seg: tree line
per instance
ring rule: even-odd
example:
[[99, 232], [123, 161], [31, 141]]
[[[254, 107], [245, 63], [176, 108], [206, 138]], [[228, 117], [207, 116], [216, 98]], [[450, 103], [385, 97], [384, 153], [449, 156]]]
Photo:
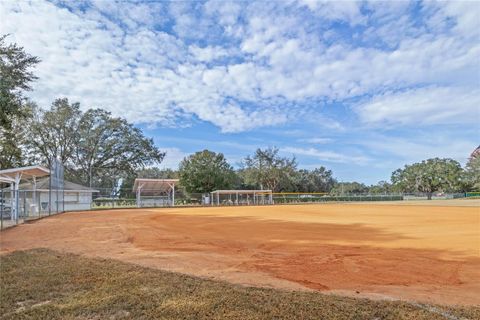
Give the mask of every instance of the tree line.
[[26, 53], [22, 47], [5, 43], [6, 36], [0, 36], [0, 169], [36, 164], [50, 165], [53, 159], [57, 159], [65, 166], [65, 179], [95, 188], [124, 189], [131, 190], [135, 177], [152, 178], [179, 178], [184, 191], [188, 193], [208, 193], [217, 189], [268, 189], [277, 192], [322, 192], [334, 194], [387, 194], [401, 192], [422, 192], [430, 195], [436, 192], [460, 192], [480, 189], [480, 157], [472, 157], [465, 168], [453, 159], [430, 159], [401, 168], [393, 172], [390, 181], [383, 181], [371, 186], [356, 182], [338, 182], [333, 176], [332, 171], [322, 166], [311, 170], [299, 169], [295, 157], [283, 157], [277, 148], [258, 149], [251, 155], [246, 156], [236, 170], [228, 162], [223, 154], [207, 150], [196, 152], [182, 160], [177, 170], [168, 169], [162, 170], [158, 168], [166, 154], [156, 146], [151, 138], [145, 137], [141, 130], [121, 117], [114, 117], [111, 113], [100, 108], [92, 108], [82, 111], [79, 103], [73, 103], [64, 98], [55, 99], [48, 109], [41, 108], [24, 96], [37, 76], [30, 70], [41, 60]]
[[[471, 157], [466, 167], [462, 168], [459, 162], [446, 158], [435, 158], [408, 165], [396, 170], [392, 174], [390, 182], [382, 181], [375, 185], [368, 186], [358, 182], [338, 182], [333, 176], [332, 171], [322, 167], [311, 170], [297, 169], [297, 162], [295, 158], [282, 157], [276, 147], [275, 148], [257, 149], [254, 154], [245, 158], [240, 165], [240, 169], [236, 170], [228, 163], [223, 154], [205, 150], [198, 152], [187, 157], [182, 161], [176, 174], [171, 170], [171, 176], [180, 178], [181, 185], [190, 193], [207, 193], [217, 189], [264, 189], [276, 192], [300, 192], [309, 193], [322, 192], [337, 195], [419, 193], [427, 194], [429, 198], [436, 192], [453, 193], [480, 190], [480, 157]], [[163, 178], [163, 172], [159, 170], [155, 176], [150, 170], [150, 177]]]

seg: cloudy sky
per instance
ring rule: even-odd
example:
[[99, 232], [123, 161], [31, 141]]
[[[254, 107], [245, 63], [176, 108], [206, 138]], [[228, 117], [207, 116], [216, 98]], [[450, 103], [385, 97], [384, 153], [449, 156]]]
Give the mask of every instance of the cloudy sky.
[[306, 1], [238, 2], [212, 1], [179, 2], [47, 1], [25, 1], [3, 0], [0, 4], [0, 34], [9, 33], [7, 40], [18, 43], [42, 61], [35, 70], [39, 78], [29, 96], [41, 106], [48, 107], [55, 98], [66, 97], [81, 104], [83, 108], [101, 107], [136, 124], [169, 154], [162, 166], [174, 168], [185, 155], [205, 148], [224, 153], [233, 165], [259, 147], [277, 146], [284, 155], [295, 155], [301, 167], [310, 168], [323, 165], [331, 169], [339, 180], [355, 180], [370, 183], [389, 178], [392, 171], [405, 164], [431, 157], [451, 157], [465, 164], [469, 154], [480, 142], [480, 2], [328, 2]]

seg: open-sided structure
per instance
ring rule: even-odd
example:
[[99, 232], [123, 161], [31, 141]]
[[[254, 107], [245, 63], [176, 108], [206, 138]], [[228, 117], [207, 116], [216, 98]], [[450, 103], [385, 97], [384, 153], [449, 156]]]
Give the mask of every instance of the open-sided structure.
[[[51, 211], [56, 212], [67, 211], [90, 210], [92, 205], [93, 198], [93, 194], [100, 191], [88, 187], [65, 180], [63, 184], [63, 189], [59, 191], [51, 186], [55, 183], [51, 181], [49, 176], [36, 179], [35, 184], [31, 180], [22, 182], [19, 187], [20, 211], [22, 215], [31, 218], [31, 217], [47, 215]], [[9, 188], [0, 189], [6, 202], [10, 199], [10, 195]]]
[[[2, 212], [8, 212], [10, 219], [18, 222], [20, 205], [20, 199], [19, 188], [21, 181], [31, 181], [32, 184], [33, 196], [36, 197], [36, 179], [42, 177], [50, 175], [50, 170], [44, 167], [36, 165], [38, 166], [32, 166], [15, 168], [0, 170], [0, 182], [10, 185], [10, 191], [9, 202], [7, 203], [2, 190], [2, 196], [0, 200], [0, 209]], [[39, 210], [35, 206], [37, 202], [35, 198], [32, 205], [32, 210], [37, 211]]]
[[273, 197], [272, 190], [216, 190], [211, 193], [211, 205], [256, 205], [273, 204]]
[[175, 186], [178, 185], [179, 179], [157, 179], [137, 178], [135, 180], [133, 190], [136, 194], [136, 201], [137, 207], [154, 206], [175, 206]]

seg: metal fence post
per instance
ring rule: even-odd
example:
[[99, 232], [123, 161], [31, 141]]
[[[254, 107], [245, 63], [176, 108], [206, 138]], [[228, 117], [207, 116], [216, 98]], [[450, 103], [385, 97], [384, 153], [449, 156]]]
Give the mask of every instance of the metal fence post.
[[[19, 211], [20, 207], [19, 200], [19, 196], [20, 194], [18, 189], [16, 189], [15, 192], [15, 200], [16, 198], [15, 205], [15, 224], [17, 224], [18, 226], [19, 220]], [[16, 188], [18, 188], [17, 186]]]

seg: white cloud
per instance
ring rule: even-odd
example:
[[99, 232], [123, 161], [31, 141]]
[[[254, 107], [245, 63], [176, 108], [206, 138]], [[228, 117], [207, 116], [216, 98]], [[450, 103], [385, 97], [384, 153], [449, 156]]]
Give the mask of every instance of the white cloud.
[[298, 141], [303, 142], [314, 144], [328, 144], [334, 141], [330, 138], [316, 137], [315, 138], [301, 139]]
[[159, 149], [167, 153], [164, 159], [160, 165], [161, 168], [167, 168], [174, 169], [174, 170], [178, 169], [179, 164], [188, 154], [184, 152], [177, 148], [165, 148], [159, 147]]
[[195, 59], [202, 62], [209, 62], [216, 59], [224, 57], [228, 55], [228, 51], [222, 47], [220, 46], [209, 46], [202, 48], [195, 45], [189, 47], [190, 52], [194, 55]]
[[347, 21], [352, 24], [357, 24], [364, 23], [366, 19], [360, 12], [360, 7], [361, 3], [358, 1], [330, 1], [308, 0], [300, 0], [299, 3], [301, 5], [305, 5], [319, 16], [326, 19], [333, 20]]
[[[0, 1], [0, 18], [3, 32], [12, 34], [9, 40], [17, 42], [42, 60], [36, 71], [40, 79], [35, 83], [32, 97], [43, 106], [49, 105], [54, 98], [64, 96], [81, 103], [85, 107], [103, 107], [134, 122], [155, 123], [174, 125], [180, 119], [187, 121], [192, 118], [213, 123], [224, 132], [239, 132], [265, 126], [279, 125], [304, 112], [308, 101], [318, 101], [317, 107], [307, 109], [314, 117], [321, 113], [324, 103], [348, 101], [353, 98], [362, 98], [363, 103], [355, 108], [364, 122], [373, 123], [385, 121], [400, 124], [408, 124], [423, 116], [425, 123], [471, 123], [471, 105], [478, 104], [478, 91], [472, 90], [472, 84], [478, 84], [478, 58], [480, 51], [478, 40], [478, 6], [474, 3], [424, 3], [420, 20], [408, 13], [408, 4], [402, 3], [394, 10], [376, 2], [366, 4], [372, 12], [369, 16], [362, 14], [362, 2], [281, 2], [227, 3], [212, 1], [206, 3], [188, 2], [131, 4], [96, 1], [80, 10], [75, 3], [67, 3], [71, 10], [43, 1], [24, 2]], [[332, 22], [344, 22], [350, 29], [347, 36], [330, 28]], [[455, 106], [442, 103], [447, 99], [458, 102]], [[379, 47], [376, 40], [380, 39], [387, 47]], [[411, 89], [421, 85], [428, 89]]]
[[321, 150], [314, 148], [285, 147], [280, 149], [280, 151], [286, 153], [291, 153], [295, 155], [299, 155], [312, 157], [322, 161], [338, 163], [345, 163], [366, 164], [369, 160], [369, 158], [361, 155], [344, 154], [333, 151]]
[[452, 158], [463, 164], [466, 162], [471, 151], [478, 145], [478, 141], [465, 139], [450, 135], [448, 133], [442, 134], [437, 133], [432, 135], [421, 134], [416, 137], [416, 139], [396, 137], [378, 136], [374, 136], [367, 139], [363, 139], [357, 143], [366, 147], [372, 152], [379, 156], [382, 162], [386, 162], [382, 159], [389, 158], [393, 155], [397, 159], [396, 164], [397, 167], [407, 163], [417, 162], [429, 158], [439, 157], [442, 158]]
[[361, 120], [367, 123], [374, 123], [413, 124], [417, 125], [424, 124], [459, 123], [480, 123], [480, 90], [476, 88], [429, 87], [400, 92], [388, 92], [375, 96], [364, 103], [357, 105], [355, 109]]

